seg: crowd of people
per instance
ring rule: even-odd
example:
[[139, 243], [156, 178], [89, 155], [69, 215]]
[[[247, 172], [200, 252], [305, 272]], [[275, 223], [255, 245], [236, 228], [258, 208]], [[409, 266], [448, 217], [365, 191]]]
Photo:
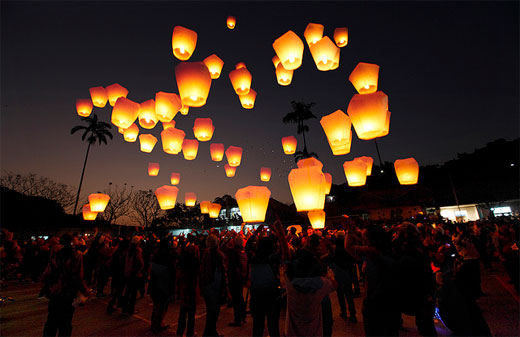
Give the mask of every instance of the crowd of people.
[[[436, 336], [434, 317], [436, 308], [446, 326], [458, 336], [492, 336], [476, 300], [483, 294], [480, 282], [481, 266], [491, 269], [496, 262], [501, 262], [517, 292], [519, 283], [519, 220], [512, 218], [463, 223], [372, 223], [344, 216], [330, 228], [298, 232], [294, 226], [288, 230], [278, 221], [271, 225], [259, 225], [255, 231], [205, 230], [175, 237], [169, 234], [160, 236], [140, 230], [124, 235], [112, 236], [95, 232], [89, 235], [67, 234], [57, 237], [15, 240], [12, 233], [4, 229], [1, 234], [0, 251], [2, 279], [30, 280], [43, 283], [40, 295], [49, 298], [48, 315], [43, 332], [43, 336], [68, 336], [72, 331], [73, 303], [91, 297], [110, 297], [105, 311], [110, 315], [120, 310], [122, 315], [134, 315], [137, 296], [150, 296], [153, 302], [151, 329], [157, 335], [169, 327], [164, 318], [170, 304], [175, 303], [180, 306], [176, 335], [195, 336], [195, 315], [199, 295], [204, 299], [206, 314], [203, 336], [220, 336], [217, 327], [221, 305], [227, 303], [232, 306], [234, 319], [228, 325], [238, 327], [245, 323], [248, 303], [252, 320], [251, 336], [263, 336], [266, 324], [269, 336], [332, 336], [333, 330], [332, 292], [336, 293], [341, 318], [354, 325], [362, 320], [366, 336], [398, 336], [403, 314], [414, 316], [418, 331], [422, 336]], [[285, 311], [285, 325], [282, 334], [279, 325], [281, 311]], [[353, 298], [363, 296], [362, 308], [357, 308]]]

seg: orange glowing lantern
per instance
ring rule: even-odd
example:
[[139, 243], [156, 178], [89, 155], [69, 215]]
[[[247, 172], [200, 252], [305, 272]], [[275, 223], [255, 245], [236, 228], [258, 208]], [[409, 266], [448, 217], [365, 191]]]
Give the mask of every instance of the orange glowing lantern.
[[91, 113], [93, 108], [93, 104], [91, 100], [89, 99], [77, 99], [76, 102], [76, 107], [78, 115], [82, 117], [88, 117]]
[[334, 70], [338, 68], [339, 67], [340, 55], [340, 48], [337, 48], [337, 50], [334, 58], [332, 62], [332, 66], [331, 66], [330, 70]]
[[363, 161], [359, 160], [353, 160], [351, 161], [346, 161], [343, 165], [345, 175], [349, 186], [361, 186], [365, 185], [367, 176], [367, 165]]
[[211, 204], [211, 202], [209, 201], [201, 201], [200, 204], [200, 208], [201, 214], [209, 214], [209, 208]]
[[322, 229], [325, 227], [325, 223], [326, 213], [322, 210], [314, 210], [308, 212], [308, 218], [311, 224], [313, 229]]
[[108, 99], [107, 93], [105, 88], [101, 86], [97, 87], [93, 87], [89, 89], [90, 94], [92, 102], [94, 106], [102, 108], [106, 106]]
[[124, 139], [125, 141], [130, 142], [135, 142], [137, 139], [139, 133], [139, 129], [135, 123], [128, 127], [130, 128], [125, 129], [123, 133]]
[[326, 71], [331, 70], [337, 57], [337, 55], [339, 48], [331, 41], [329, 37], [325, 36], [325, 37], [310, 46], [311, 54], [319, 71]]
[[410, 185], [417, 184], [418, 180], [419, 170], [419, 165], [417, 161], [412, 157], [411, 158], [401, 159], [394, 161], [394, 166], [396, 174], [401, 185]]
[[381, 91], [378, 91], [374, 93], [365, 95], [355, 94], [349, 104], [347, 111], [358, 137], [363, 140], [368, 140], [382, 136], [388, 133], [387, 131], [388, 103], [388, 96]]
[[204, 59], [203, 62], [207, 67], [210, 73], [212, 79], [217, 79], [219, 78], [224, 64], [223, 60], [218, 57], [218, 56], [214, 54]]
[[282, 146], [285, 154], [294, 154], [296, 150], [297, 146], [297, 139], [293, 136], [282, 137]]
[[196, 118], [194, 122], [194, 125], [193, 130], [195, 138], [200, 141], [208, 141], [212, 138], [215, 128], [212, 123], [212, 122], [211, 118]]
[[226, 176], [229, 177], [234, 177], [236, 172], [236, 167], [233, 167], [228, 164], [226, 164], [224, 165]]
[[197, 34], [195, 31], [185, 28], [181, 26], [175, 26], [173, 31], [172, 38], [172, 48], [174, 56], [181, 61], [185, 61], [189, 59], [193, 53], [195, 49], [197, 41]]
[[182, 102], [183, 105], [198, 107], [205, 105], [211, 86], [211, 74], [206, 65], [202, 62], [182, 62], [175, 67], [175, 72], [177, 84]]
[[249, 93], [251, 85], [252, 80], [252, 76], [250, 72], [244, 67], [242, 68], [236, 69], [230, 72], [229, 75], [232, 85], [237, 95], [245, 95]]
[[104, 211], [107, 206], [110, 199], [110, 197], [108, 194], [98, 193], [93, 193], [95, 194], [90, 194], [88, 197], [90, 208], [91, 211], [96, 212], [104, 212]]
[[257, 94], [256, 91], [251, 88], [248, 93], [248, 94], [238, 96], [241, 104], [243, 108], [248, 109], [252, 109], [254, 106]]
[[325, 177], [319, 166], [309, 166], [300, 168], [292, 169], [289, 174], [288, 179], [291, 191], [296, 208], [298, 212], [303, 211], [319, 210], [324, 208], [326, 187], [326, 182]]
[[309, 47], [316, 43], [323, 38], [324, 26], [320, 24], [310, 23], [309, 23], [306, 28], [304, 32], [304, 36], [306, 41], [309, 46]]
[[338, 47], [345, 47], [348, 43], [348, 28], [346, 27], [335, 28], [333, 37], [335, 42]]
[[155, 113], [159, 121], [164, 122], [170, 122], [175, 116], [179, 110], [182, 106], [181, 99], [177, 94], [171, 93], [161, 92], [157, 92], [155, 98]]
[[371, 175], [373, 163], [373, 158], [365, 156], [360, 157], [354, 158], [354, 160], [359, 160], [365, 163], [367, 167], [367, 171], [366, 175], [369, 176]]
[[378, 84], [379, 66], [375, 64], [366, 63], [360, 62], [354, 69], [350, 75], [349, 80], [353, 85], [359, 94], [369, 94], [377, 92]]
[[209, 207], [209, 214], [210, 218], [218, 218], [219, 214], [220, 214], [220, 210], [222, 206], [219, 204], [215, 203], [211, 203]]
[[174, 128], [165, 128], [161, 133], [161, 137], [163, 149], [165, 153], [172, 154], [178, 154], [182, 149], [183, 142], [185, 137], [185, 132], [182, 130]]
[[[320, 123], [326, 135], [328, 141], [331, 148], [339, 148], [344, 149], [349, 151], [339, 154], [346, 154], [350, 152], [350, 146], [352, 139], [351, 122], [349, 117], [341, 110], [338, 110], [334, 112], [321, 118]], [[333, 152], [335, 156], [339, 153], [336, 150], [336, 153]]]
[[169, 122], [162, 122], [163, 130], [165, 130], [169, 128], [175, 128], [176, 122], [177, 121], [173, 120]]
[[109, 103], [111, 106], [115, 106], [115, 104], [120, 97], [122, 97], [126, 98], [128, 94], [128, 90], [117, 83], [116, 83], [106, 87], [106, 91]]
[[304, 49], [304, 45], [301, 39], [293, 31], [289, 31], [284, 34], [274, 41], [273, 46], [276, 53], [284, 67], [289, 70], [294, 70], [300, 67], [302, 63], [303, 53]]
[[267, 187], [263, 186], [249, 186], [237, 190], [235, 197], [239, 207], [242, 218], [244, 222], [262, 222], [264, 221], [271, 193]]
[[261, 167], [260, 173], [260, 177], [261, 181], [266, 182], [270, 181], [271, 175], [271, 168], [265, 167]]
[[235, 69], [237, 69], [246, 68], [247, 70], [246, 64], [244, 62], [240, 62], [235, 65]]
[[332, 151], [333, 155], [342, 155], [350, 153], [351, 147], [351, 143], [346, 144], [348, 145], [340, 146], [330, 146]]
[[155, 105], [156, 107], [155, 100], [151, 99], [140, 104], [140, 110], [138, 116], [139, 123], [143, 128], [148, 129], [153, 129], [158, 122], [158, 118], [155, 113]]
[[275, 68], [276, 69], [281, 62], [280, 61], [279, 57], [275, 55], [272, 59], [273, 64]]
[[235, 28], [236, 24], [236, 18], [233, 16], [228, 16], [227, 19], [226, 23], [228, 28], [232, 30], [233, 29]]
[[148, 175], [151, 176], [158, 176], [160, 168], [160, 167], [159, 163], [150, 162], [148, 165]]
[[197, 198], [195, 193], [191, 192], [186, 192], [185, 195], [185, 205], [190, 207], [195, 206]]
[[285, 86], [291, 84], [294, 71], [285, 69], [282, 64], [279, 64], [276, 69], [276, 75], [278, 84]]
[[297, 166], [298, 168], [302, 168], [314, 166], [319, 168], [320, 170], [323, 168], [323, 164], [317, 159], [313, 157], [308, 157], [310, 158], [301, 159], [297, 162]]
[[212, 143], [210, 146], [210, 152], [211, 158], [213, 161], [217, 161], [217, 162], [222, 160], [224, 155], [224, 145], [220, 143]]
[[173, 185], [178, 185], [180, 182], [180, 173], [178, 173], [172, 172], [171, 174], [171, 178], [170, 178], [172, 186]]
[[96, 219], [98, 212], [91, 211], [90, 206], [91, 205], [87, 204], [83, 206], [82, 211], [83, 219], [88, 221], [92, 221]]
[[188, 115], [189, 111], [189, 106], [182, 106], [180, 110], [180, 113], [183, 115]]
[[193, 139], [184, 139], [182, 146], [183, 155], [186, 160], [193, 160], [196, 158], [198, 151], [199, 142], [197, 140]]
[[240, 165], [242, 156], [243, 149], [240, 147], [233, 146], [229, 146], [225, 153], [228, 163], [231, 167], [236, 167]]
[[131, 126], [137, 118], [140, 108], [139, 104], [128, 99], [124, 97], [120, 97], [115, 104], [113, 108], [111, 118], [111, 122], [115, 125], [124, 129], [125, 129]]
[[176, 203], [176, 201], [179, 189], [174, 186], [164, 185], [161, 187], [156, 189], [155, 194], [159, 203], [160, 208], [164, 210], [171, 209], [175, 207]]
[[328, 194], [330, 193], [332, 182], [332, 177], [330, 173], [324, 173], [325, 178], [327, 185], [325, 193]]
[[142, 134], [139, 136], [140, 144], [140, 150], [143, 152], [148, 153], [152, 152], [153, 149], [157, 141], [156, 137], [150, 134]]

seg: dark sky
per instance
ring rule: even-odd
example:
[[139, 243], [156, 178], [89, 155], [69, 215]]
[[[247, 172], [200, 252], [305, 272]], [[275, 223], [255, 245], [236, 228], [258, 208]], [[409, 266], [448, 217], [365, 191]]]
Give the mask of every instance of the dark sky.
[[[81, 121], [75, 110], [75, 98], [89, 98], [89, 87], [119, 83], [129, 90], [128, 98], [140, 102], [153, 98], [157, 91], [177, 92], [173, 69], [179, 61], [172, 55], [171, 38], [173, 27], [179, 25], [198, 31], [198, 43], [191, 61], [199, 61], [214, 53], [226, 62], [220, 79], [213, 81], [207, 104], [201, 108], [192, 108], [188, 116], [176, 115], [177, 124], [191, 139], [194, 118], [211, 117], [216, 128], [212, 141], [244, 147], [244, 156], [235, 178], [226, 178], [222, 164], [210, 161], [208, 143], [201, 143], [196, 161], [186, 161], [181, 154], [174, 156], [165, 154], [159, 141], [151, 155], [139, 152], [139, 143], [126, 143], [115, 128], [113, 141], [107, 146], [96, 146], [91, 150], [83, 188], [85, 194], [108, 188], [108, 182], [120, 185], [126, 183], [140, 189], [153, 189], [168, 183], [171, 171], [181, 172], [179, 201], [184, 202], [184, 192], [196, 192], [200, 201], [228, 193], [234, 195], [237, 189], [249, 185], [267, 185], [274, 197], [284, 202], [292, 202], [286, 174], [295, 166], [292, 156], [283, 155], [280, 138], [296, 134], [296, 126], [281, 124], [282, 117], [291, 110], [291, 100], [315, 102], [314, 112], [318, 119], [309, 122], [308, 148], [319, 154], [325, 172], [331, 172], [335, 184], [345, 183], [342, 162], [365, 155], [377, 158], [374, 142], [359, 140], [354, 132], [351, 154], [333, 157], [318, 118], [338, 109], [345, 111], [355, 91], [347, 77], [359, 61], [380, 64], [379, 88], [389, 96], [389, 108], [392, 113], [389, 135], [377, 141], [384, 161], [414, 156], [421, 165], [441, 163], [455, 157], [458, 152], [468, 152], [498, 138], [512, 139], [519, 136], [519, 35], [518, 2], [362, 2], [260, 2], [192, 2], [188, 3], [90, 2], [2, 2], [1, 22], [1, 169], [19, 173], [36, 173], [73, 186], [78, 184], [87, 144], [68, 132]], [[350, 44], [342, 49], [339, 69], [328, 72], [318, 72], [306, 45], [302, 67], [295, 72], [292, 84], [286, 88], [277, 84], [271, 59], [274, 55], [272, 42], [291, 28], [303, 39], [303, 31], [309, 22], [325, 24], [325, 34], [332, 38], [334, 28], [348, 26]], [[244, 61], [253, 76], [252, 86], [258, 93], [254, 110], [243, 110], [227, 76], [238, 61]], [[274, 175], [268, 184], [259, 180], [260, 166], [272, 167]], [[161, 171], [158, 177], [147, 177], [147, 165], [149, 161], [160, 162]], [[111, 106], [93, 109], [103, 121], [110, 122]], [[236, 30], [226, 29], [225, 21], [229, 14], [237, 17]], [[150, 131], [159, 138], [162, 126]]]

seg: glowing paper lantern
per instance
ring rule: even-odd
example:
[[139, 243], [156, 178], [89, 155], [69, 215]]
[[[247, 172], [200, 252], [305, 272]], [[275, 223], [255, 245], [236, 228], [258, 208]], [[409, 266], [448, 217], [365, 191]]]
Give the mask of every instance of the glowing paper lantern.
[[224, 145], [220, 143], [212, 143], [210, 146], [210, 151], [211, 159], [214, 161], [220, 161], [223, 159], [224, 151]]
[[354, 158], [354, 160], [359, 160], [365, 163], [367, 167], [367, 171], [366, 175], [369, 176], [371, 175], [373, 163], [373, 158], [365, 156], [360, 157]]
[[411, 158], [401, 159], [394, 161], [394, 166], [396, 174], [401, 185], [412, 185], [418, 182], [419, 169], [419, 165], [417, 161], [412, 157]]
[[219, 78], [224, 64], [223, 60], [218, 57], [217, 55], [213, 54], [203, 60], [203, 62], [207, 67], [210, 73], [212, 79], [217, 79]]
[[[326, 135], [329, 144], [331, 148], [339, 148], [347, 150], [347, 152], [339, 154], [346, 154], [350, 152], [350, 146], [352, 139], [351, 122], [349, 117], [341, 110], [338, 110], [334, 112], [321, 118], [320, 123]], [[332, 152], [336, 155], [338, 154], [337, 150], [336, 153]]]
[[198, 107], [205, 105], [211, 86], [211, 75], [206, 65], [202, 62], [182, 62], [175, 67], [175, 73], [177, 84], [182, 102], [183, 105]]
[[183, 155], [186, 160], [193, 160], [196, 158], [198, 151], [199, 142], [197, 140], [193, 139], [184, 139], [182, 146]]
[[267, 182], [270, 181], [271, 175], [271, 168], [265, 167], [261, 167], [260, 173], [260, 177], [261, 181]]
[[314, 210], [308, 212], [308, 218], [311, 224], [313, 229], [322, 229], [325, 227], [325, 223], [326, 213], [322, 210]]
[[159, 170], [160, 170], [160, 166], [159, 163], [155, 163], [151, 162], [148, 165], [148, 175], [151, 176], [158, 176]]
[[135, 142], [137, 139], [139, 133], [139, 129], [135, 123], [128, 127], [130, 128], [125, 129], [123, 133], [124, 139], [125, 141], [130, 142]]
[[359, 94], [369, 94], [377, 92], [378, 84], [379, 66], [375, 64], [372, 64], [360, 62], [354, 69], [350, 75], [349, 80], [353, 85]]
[[125, 129], [131, 126], [137, 118], [140, 108], [139, 104], [128, 99], [123, 97], [120, 97], [115, 104], [112, 110], [111, 121], [113, 124], [124, 129]]
[[278, 84], [285, 86], [289, 85], [292, 81], [292, 79], [294, 71], [285, 69], [282, 64], [279, 64], [276, 69], [276, 75]]
[[234, 177], [236, 172], [236, 167], [233, 167], [228, 164], [226, 164], [224, 165], [226, 176], [229, 177]]
[[310, 167], [313, 166], [317, 167], [321, 170], [323, 168], [323, 164], [317, 159], [313, 157], [308, 157], [310, 158], [300, 159], [297, 163], [298, 168]]
[[306, 28], [304, 32], [304, 36], [306, 41], [309, 46], [309, 47], [317, 42], [322, 39], [324, 30], [324, 26], [320, 24], [310, 23], [309, 23]]
[[197, 40], [197, 34], [195, 31], [185, 28], [181, 26], [175, 26], [173, 31], [172, 38], [172, 48], [174, 56], [181, 61], [185, 61], [189, 59], [194, 51], [196, 46]]
[[218, 218], [219, 214], [220, 214], [220, 210], [222, 206], [219, 204], [215, 203], [211, 203], [211, 204], [209, 207], [209, 214], [210, 218]]
[[212, 122], [211, 118], [196, 118], [194, 122], [194, 125], [193, 130], [195, 138], [200, 141], [208, 141], [212, 138], [215, 128], [212, 123]]
[[139, 136], [140, 144], [140, 150], [143, 152], [148, 153], [152, 152], [153, 149], [157, 141], [156, 137], [150, 134], [142, 134]]
[[245, 95], [249, 93], [251, 85], [252, 80], [252, 76], [250, 72], [244, 67], [242, 68], [236, 69], [230, 72], [229, 75], [232, 85], [237, 95]]
[[175, 116], [179, 110], [182, 106], [181, 99], [177, 94], [171, 93], [161, 92], [157, 92], [155, 98], [155, 113], [159, 121], [164, 122], [170, 122]]
[[233, 146], [229, 146], [225, 153], [228, 163], [231, 167], [236, 167], [240, 165], [242, 156], [243, 149], [240, 147]]
[[190, 207], [195, 206], [197, 198], [195, 193], [191, 192], [186, 192], [185, 195], [185, 205]]
[[165, 130], [169, 128], [175, 128], [176, 122], [177, 121], [173, 120], [169, 122], [162, 122], [163, 130]]
[[179, 189], [178, 188], [174, 186], [165, 185], [161, 187], [156, 189], [155, 194], [159, 203], [160, 208], [164, 210], [171, 209], [175, 207], [176, 203], [176, 201]]
[[211, 204], [211, 202], [209, 201], [201, 201], [200, 204], [200, 210], [202, 214], [209, 214], [209, 208]]
[[334, 70], [338, 68], [339, 67], [340, 53], [340, 48], [337, 48], [337, 51], [334, 58], [332, 62], [332, 66], [331, 66], [330, 70]]
[[285, 154], [294, 154], [296, 150], [297, 146], [297, 139], [293, 136], [282, 137], [282, 146]]
[[272, 61], [274, 65], [275, 69], [276, 69], [281, 62], [280, 61], [279, 57], [275, 55], [272, 59]]
[[189, 106], [182, 106], [181, 110], [180, 108], [180, 113], [183, 115], [188, 115], [189, 111]]
[[120, 85], [116, 83], [106, 87], [106, 91], [109, 103], [113, 107], [117, 101], [120, 97], [122, 97], [126, 98], [128, 93], [128, 90]]
[[93, 87], [89, 89], [90, 94], [92, 102], [94, 106], [102, 108], [106, 106], [108, 99], [107, 93], [105, 88], [101, 86], [97, 87]]
[[240, 62], [235, 65], [235, 69], [246, 68], [247, 68], [245, 63], [244, 62]]
[[355, 94], [349, 104], [347, 111], [356, 132], [359, 138], [364, 140], [368, 140], [382, 136], [388, 133], [387, 129], [388, 105], [388, 96], [381, 91], [378, 91], [374, 93], [365, 95]]
[[89, 99], [77, 99], [76, 102], [76, 107], [78, 115], [82, 117], [88, 117], [91, 113], [93, 108], [93, 104], [91, 100]]
[[240, 211], [242, 218], [244, 222], [264, 222], [271, 192], [266, 186], [248, 186], [244, 188], [238, 189], [235, 195]]
[[180, 173], [178, 173], [172, 172], [171, 175], [171, 184], [174, 185], [178, 185], [180, 182]]
[[331, 70], [336, 59], [339, 48], [331, 41], [329, 37], [325, 36], [325, 37], [310, 46], [311, 54], [319, 71], [326, 71]]
[[250, 89], [248, 93], [248, 94], [238, 96], [241, 104], [243, 108], [248, 109], [252, 109], [254, 106], [257, 94], [255, 90], [251, 89]]
[[182, 149], [183, 142], [185, 137], [185, 132], [182, 130], [174, 128], [168, 128], [161, 131], [161, 136], [163, 151], [169, 154], [178, 154]]
[[284, 34], [274, 41], [273, 46], [276, 53], [284, 67], [289, 70], [294, 70], [300, 67], [302, 63], [304, 45], [301, 39], [293, 31], [289, 31]]
[[158, 118], [155, 112], [155, 106], [156, 108], [155, 100], [151, 99], [140, 104], [140, 110], [138, 116], [139, 123], [142, 127], [146, 129], [150, 129], [154, 128], [158, 121]]
[[226, 23], [228, 28], [231, 29], [231, 30], [235, 28], [236, 24], [236, 18], [233, 16], [228, 16]]
[[319, 166], [309, 166], [300, 168], [292, 169], [288, 177], [290, 188], [297, 211], [308, 211], [322, 209], [324, 208], [326, 187], [326, 182], [325, 177]]
[[96, 212], [104, 212], [104, 211], [107, 206], [110, 199], [110, 197], [108, 194], [100, 193], [93, 193], [95, 194], [90, 194], [88, 197], [90, 208], [91, 211]]
[[91, 205], [87, 204], [83, 206], [82, 211], [83, 219], [88, 221], [92, 221], [96, 219], [98, 212], [91, 211], [90, 206]]
[[348, 28], [346, 27], [339, 27], [341, 28], [336, 28], [334, 31], [334, 36], [333, 34], [334, 40], [335, 42], [338, 47], [345, 47], [348, 43]]
[[330, 191], [332, 183], [332, 177], [330, 173], [324, 173], [325, 178], [327, 185], [326, 184], [326, 189], [325, 193], [328, 194], [330, 193]]
[[344, 170], [347, 181], [349, 186], [361, 186], [365, 185], [366, 181], [367, 173], [367, 168], [366, 164], [362, 161], [358, 160], [354, 160], [350, 161], [346, 161], [343, 165]]

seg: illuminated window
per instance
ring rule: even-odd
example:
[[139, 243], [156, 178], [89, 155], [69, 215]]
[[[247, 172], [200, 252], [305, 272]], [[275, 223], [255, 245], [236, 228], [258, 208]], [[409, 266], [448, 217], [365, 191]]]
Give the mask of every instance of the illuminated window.
[[495, 216], [506, 215], [511, 214], [512, 212], [511, 207], [498, 207], [491, 209], [493, 212]]
[[466, 210], [462, 210], [460, 211], [455, 211], [455, 216], [458, 217], [467, 217], [467, 212]]

